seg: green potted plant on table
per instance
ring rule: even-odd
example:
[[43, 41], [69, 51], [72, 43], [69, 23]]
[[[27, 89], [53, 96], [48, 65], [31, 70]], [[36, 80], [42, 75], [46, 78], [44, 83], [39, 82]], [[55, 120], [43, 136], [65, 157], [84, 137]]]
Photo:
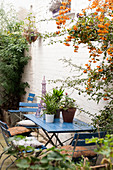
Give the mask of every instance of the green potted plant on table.
[[46, 109], [43, 110], [43, 114], [45, 114], [45, 118], [46, 122], [50, 123], [54, 122], [54, 115], [55, 115], [57, 110], [59, 107], [59, 103], [57, 103], [55, 99], [51, 93], [46, 93], [43, 97], [42, 99], [44, 103], [44, 108]]
[[65, 122], [72, 123], [73, 121], [73, 120], [75, 113], [76, 110], [75, 101], [72, 97], [71, 99], [67, 93], [66, 93], [62, 101], [61, 102], [61, 106], [60, 107], [62, 111], [63, 121]]
[[[60, 107], [60, 102], [63, 96], [63, 94], [64, 90], [62, 88], [58, 89], [59, 88], [53, 88], [53, 94], [52, 95], [56, 102], [57, 104], [58, 102]], [[58, 108], [55, 115], [55, 118], [60, 118], [60, 108]]]

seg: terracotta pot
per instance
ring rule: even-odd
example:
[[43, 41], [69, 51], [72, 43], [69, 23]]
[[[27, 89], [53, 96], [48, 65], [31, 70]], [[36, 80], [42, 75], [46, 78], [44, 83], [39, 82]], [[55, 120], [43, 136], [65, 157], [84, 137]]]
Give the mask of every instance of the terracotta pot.
[[73, 121], [74, 116], [75, 114], [76, 108], [69, 108], [71, 109], [63, 110], [62, 111], [63, 121], [68, 123], [72, 123]]
[[60, 118], [60, 110], [59, 108], [56, 112], [54, 119], [55, 118]]

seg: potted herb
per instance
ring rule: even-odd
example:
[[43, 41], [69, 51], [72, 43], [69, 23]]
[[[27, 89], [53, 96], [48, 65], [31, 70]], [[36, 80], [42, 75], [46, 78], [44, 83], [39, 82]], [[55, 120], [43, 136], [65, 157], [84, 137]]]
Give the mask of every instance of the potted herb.
[[63, 100], [61, 102], [61, 106], [60, 107], [62, 110], [63, 121], [65, 122], [72, 123], [73, 121], [73, 120], [75, 113], [76, 109], [75, 104], [75, 100], [74, 99], [69, 97], [67, 93], [66, 93]]
[[59, 107], [59, 103], [57, 103], [54, 97], [51, 93], [46, 93], [43, 97], [42, 99], [44, 103], [44, 108], [46, 109], [43, 110], [43, 114], [45, 114], [45, 116], [46, 122], [50, 123], [54, 122], [54, 115], [55, 115], [57, 110]]

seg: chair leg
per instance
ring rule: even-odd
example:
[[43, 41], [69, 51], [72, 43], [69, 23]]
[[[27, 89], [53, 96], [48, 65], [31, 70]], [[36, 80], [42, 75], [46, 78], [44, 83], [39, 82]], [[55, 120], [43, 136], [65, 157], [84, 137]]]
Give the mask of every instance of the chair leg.
[[6, 167], [6, 170], [12, 165], [13, 165], [18, 158], [17, 158], [13, 161], [12, 162], [12, 163]]
[[0, 154], [0, 160], [2, 156], [6, 151], [3, 151], [5, 152], [2, 152], [1, 156]]
[[8, 156], [3, 160], [1, 164], [0, 169], [1, 170], [4, 163], [11, 155]]
[[4, 147], [1, 143], [0, 141], [0, 145], [2, 146], [3, 149]]

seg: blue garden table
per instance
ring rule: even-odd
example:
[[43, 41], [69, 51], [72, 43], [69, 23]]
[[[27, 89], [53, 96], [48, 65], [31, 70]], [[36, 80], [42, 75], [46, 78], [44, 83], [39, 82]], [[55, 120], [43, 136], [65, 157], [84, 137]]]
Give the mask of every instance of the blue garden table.
[[[33, 114], [24, 114], [24, 116], [32, 121], [42, 129], [46, 135], [48, 139], [47, 143], [44, 145], [47, 146], [49, 142], [50, 143], [54, 146], [56, 146], [56, 144], [52, 141], [53, 137], [55, 137], [57, 141], [58, 141], [61, 146], [63, 146], [63, 143], [67, 141], [68, 140], [61, 142], [61, 141], [58, 136], [57, 134], [60, 133], [65, 133], [78, 132], [93, 131], [94, 129], [94, 127], [86, 123], [75, 118], [73, 122], [74, 123], [69, 123], [63, 122], [63, 119], [55, 119], [54, 123], [46, 123], [46, 121], [39, 117], [37, 117]], [[47, 134], [50, 133], [52, 133], [52, 136], [51, 137]], [[69, 139], [68, 139], [69, 141], [72, 137]]]

